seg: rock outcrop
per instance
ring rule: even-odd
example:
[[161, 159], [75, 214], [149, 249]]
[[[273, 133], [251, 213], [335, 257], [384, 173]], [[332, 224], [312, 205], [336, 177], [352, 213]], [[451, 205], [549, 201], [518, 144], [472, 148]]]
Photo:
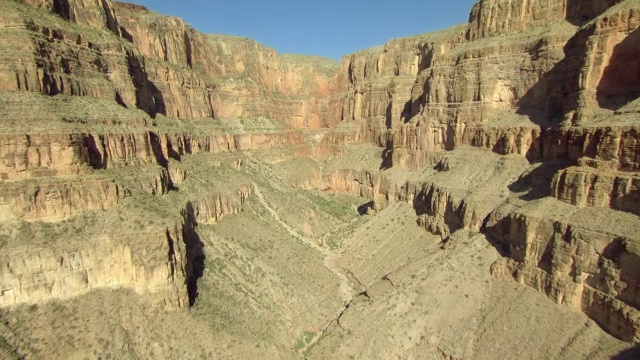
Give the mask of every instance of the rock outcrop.
[[640, 215], [640, 201], [639, 178], [637, 173], [611, 170], [607, 169], [597, 169], [587, 166], [577, 166], [565, 169], [559, 172], [554, 178], [552, 186], [552, 195], [561, 201], [580, 206], [588, 206], [610, 208]]
[[638, 341], [638, 332], [640, 328], [638, 305], [638, 269], [640, 265], [637, 243], [638, 220], [637, 216], [614, 211], [590, 208], [583, 209], [558, 203], [550, 198], [520, 207], [502, 206], [487, 219], [486, 229], [503, 247], [508, 259], [494, 265], [493, 271], [497, 275], [511, 275], [517, 280], [546, 293], [559, 303], [568, 305], [584, 312], [615, 336], [627, 341]]
[[[251, 194], [251, 186], [242, 186], [237, 190], [235, 198], [229, 198], [220, 194], [214, 194], [186, 203], [180, 212], [181, 218], [174, 224], [169, 224], [163, 229], [121, 233], [108, 233], [96, 234], [81, 240], [90, 242], [89, 248], [74, 240], [67, 243], [58, 242], [36, 246], [24, 246], [19, 243], [6, 245], [1, 261], [4, 265], [0, 271], [2, 290], [0, 306], [33, 303], [53, 298], [62, 299], [74, 296], [98, 287], [127, 287], [155, 298], [158, 305], [165, 307], [183, 307], [192, 304], [198, 292], [195, 286], [197, 277], [201, 276], [202, 246], [196, 231], [198, 223], [214, 223], [238, 212], [242, 204]], [[50, 236], [56, 239], [54, 231]], [[83, 201], [91, 200], [83, 197]]]

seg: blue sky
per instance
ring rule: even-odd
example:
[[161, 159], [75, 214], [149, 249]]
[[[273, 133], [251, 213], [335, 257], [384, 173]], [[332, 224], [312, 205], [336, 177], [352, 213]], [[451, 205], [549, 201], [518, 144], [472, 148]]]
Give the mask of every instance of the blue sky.
[[180, 17], [200, 31], [206, 33], [226, 34], [248, 37], [274, 49], [279, 53], [290, 53], [325, 56], [339, 60], [342, 55], [349, 54], [362, 49], [383, 44], [389, 39], [408, 36], [441, 29], [454, 25], [467, 22], [470, 10], [478, 0], [446, 0], [442, 1], [414, 0], [401, 1], [359, 0], [325, 0], [321, 1], [289, 0], [262, 1], [244, 0], [226, 0], [222, 1], [200, 0], [133, 0], [132, 2], [143, 5], [156, 12]]

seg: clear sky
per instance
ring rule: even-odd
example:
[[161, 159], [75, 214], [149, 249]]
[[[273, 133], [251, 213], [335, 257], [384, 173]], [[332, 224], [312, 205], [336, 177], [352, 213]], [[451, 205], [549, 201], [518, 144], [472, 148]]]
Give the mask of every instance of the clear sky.
[[128, 0], [131, 2], [143, 5], [155, 12], [180, 17], [202, 33], [225, 34], [248, 37], [274, 49], [279, 53], [290, 53], [325, 56], [339, 60], [342, 55], [349, 54], [362, 49], [383, 44], [390, 39], [409, 36], [442, 29], [458, 24], [467, 22], [471, 8], [479, 0], [407, 0], [403, 1], [383, 0], [325, 0], [321, 1], [297, 0], [279, 0], [265, 1], [243, 0]]

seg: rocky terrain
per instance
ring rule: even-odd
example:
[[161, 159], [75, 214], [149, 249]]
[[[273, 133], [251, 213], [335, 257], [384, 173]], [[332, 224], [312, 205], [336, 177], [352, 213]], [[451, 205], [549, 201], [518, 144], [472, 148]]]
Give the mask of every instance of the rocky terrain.
[[640, 357], [640, 0], [480, 0], [471, 10], [468, 24], [402, 39], [343, 57], [341, 63], [310, 56], [280, 54], [244, 37], [202, 34], [180, 19], [157, 14], [139, 5], [102, 0], [0, 0], [0, 359], [254, 358], [427, 359], [632, 359]]

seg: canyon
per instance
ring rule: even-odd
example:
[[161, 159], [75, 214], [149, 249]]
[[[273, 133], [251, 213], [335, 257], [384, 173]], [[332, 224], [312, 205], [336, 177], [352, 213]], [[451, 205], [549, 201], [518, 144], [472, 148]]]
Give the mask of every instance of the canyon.
[[470, 11], [469, 23], [390, 42], [343, 57], [341, 62], [312, 56], [281, 54], [250, 39], [226, 35], [205, 35], [178, 18], [158, 14], [142, 6], [108, 0], [0, 0], [0, 359], [250, 358], [589, 359], [635, 359], [640, 353], [640, 0], [480, 0]]

